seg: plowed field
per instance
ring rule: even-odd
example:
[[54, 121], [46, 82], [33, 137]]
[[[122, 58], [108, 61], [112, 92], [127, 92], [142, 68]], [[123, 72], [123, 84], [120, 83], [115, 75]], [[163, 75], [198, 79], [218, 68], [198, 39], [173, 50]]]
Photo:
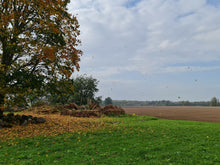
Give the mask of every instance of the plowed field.
[[122, 107], [125, 109], [126, 113], [131, 114], [135, 113], [137, 115], [145, 115], [152, 116], [160, 118], [178, 120], [187, 120], [196, 121], [213, 122], [220, 123], [220, 107], [202, 107], [194, 106], [196, 107], [190, 106], [147, 106], [143, 107]]

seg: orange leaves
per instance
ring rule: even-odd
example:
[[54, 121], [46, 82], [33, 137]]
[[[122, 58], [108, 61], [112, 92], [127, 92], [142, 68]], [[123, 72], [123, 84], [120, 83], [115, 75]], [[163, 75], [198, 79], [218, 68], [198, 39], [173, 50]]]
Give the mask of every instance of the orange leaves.
[[55, 55], [56, 51], [56, 48], [50, 47], [45, 47], [44, 50], [44, 56], [50, 60], [53, 61], [55, 61], [56, 57], [56, 53]]
[[1, 5], [4, 7], [8, 6], [7, 5], [7, 2], [6, 1]]
[[[99, 119], [95, 118], [78, 118], [67, 116], [62, 116], [58, 114], [44, 115], [35, 115], [34, 113], [34, 116], [47, 118], [46, 119], [46, 123], [40, 124], [30, 124], [26, 126], [15, 126], [11, 128], [5, 128], [1, 129], [0, 140], [10, 140], [16, 138], [36, 137], [37, 136], [55, 136], [59, 134], [71, 132], [78, 132], [79, 134], [84, 131], [94, 131], [101, 128], [105, 127], [105, 123]], [[40, 145], [41, 144], [36, 144], [36, 147]], [[31, 113], [26, 113], [26, 115], [27, 115]], [[80, 139], [77, 140], [80, 141]]]
[[68, 77], [70, 77], [72, 74], [69, 70], [65, 69], [64, 68], [63, 73]]

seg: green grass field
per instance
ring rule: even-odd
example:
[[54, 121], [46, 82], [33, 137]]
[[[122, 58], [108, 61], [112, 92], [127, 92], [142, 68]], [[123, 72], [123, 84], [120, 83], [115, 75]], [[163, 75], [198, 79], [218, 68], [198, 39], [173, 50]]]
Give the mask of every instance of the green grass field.
[[88, 132], [70, 133], [59, 135], [55, 137], [49, 137], [51, 136], [21, 139], [17, 139], [10, 141], [0, 142], [0, 164], [28, 164], [32, 165], [49, 164], [60, 164], [64, 165], [77, 164], [119, 165], [126, 164], [148, 164], [152, 165], [177, 164], [182, 164], [191, 165], [200, 164], [207, 165], [220, 164], [220, 123], [210, 123], [187, 121], [164, 120], [152, 117], [131, 115], [127, 115], [122, 117], [114, 117], [97, 119], [100, 120], [106, 120], [109, 124], [106, 128], [93, 132]]

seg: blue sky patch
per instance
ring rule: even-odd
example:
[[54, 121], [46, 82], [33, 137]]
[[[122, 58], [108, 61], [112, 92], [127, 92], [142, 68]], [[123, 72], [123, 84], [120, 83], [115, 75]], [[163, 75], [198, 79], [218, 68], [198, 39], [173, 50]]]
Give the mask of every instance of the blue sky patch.
[[126, 3], [126, 7], [129, 8], [135, 7], [141, 0], [131, 0], [133, 1], [128, 1], [130, 2]]
[[191, 15], [195, 14], [195, 12], [190, 12], [180, 15], [179, 14], [177, 18], [180, 19]]
[[207, 4], [212, 5], [216, 7], [220, 7], [220, 0], [207, 0]]

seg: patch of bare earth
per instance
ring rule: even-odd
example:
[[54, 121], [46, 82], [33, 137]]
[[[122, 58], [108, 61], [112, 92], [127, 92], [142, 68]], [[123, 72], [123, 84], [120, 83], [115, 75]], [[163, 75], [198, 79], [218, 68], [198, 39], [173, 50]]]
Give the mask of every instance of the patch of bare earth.
[[136, 113], [134, 114], [141, 115], [145, 115], [152, 116], [160, 118], [176, 120], [187, 120], [196, 121], [213, 122], [220, 123], [220, 107], [208, 107], [190, 106], [147, 106], [143, 107], [123, 107], [126, 113], [131, 114]]

